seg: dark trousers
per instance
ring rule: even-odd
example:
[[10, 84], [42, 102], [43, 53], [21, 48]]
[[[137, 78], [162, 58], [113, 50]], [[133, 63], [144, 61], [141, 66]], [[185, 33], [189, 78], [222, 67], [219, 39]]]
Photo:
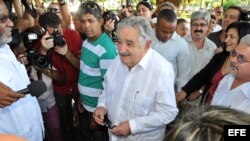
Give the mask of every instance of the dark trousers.
[[83, 141], [108, 141], [109, 139], [108, 133], [108, 129], [106, 127], [98, 125], [94, 122], [93, 117], [92, 118], [93, 113], [88, 111], [84, 109], [84, 111], [79, 115], [81, 130], [81, 134], [83, 138]]
[[72, 99], [77, 99], [77, 96], [73, 95], [63, 95], [56, 93], [55, 94], [56, 103], [58, 104], [59, 108], [60, 115], [61, 119], [61, 124], [63, 131], [63, 136], [65, 141], [77, 141], [79, 135], [77, 133], [76, 129], [73, 125], [73, 116], [72, 103]]
[[58, 105], [55, 104], [53, 107], [46, 112], [43, 113], [43, 117], [46, 130], [47, 136], [48, 141], [63, 141], [62, 133], [62, 129], [60, 124], [61, 124], [60, 122], [59, 109]]

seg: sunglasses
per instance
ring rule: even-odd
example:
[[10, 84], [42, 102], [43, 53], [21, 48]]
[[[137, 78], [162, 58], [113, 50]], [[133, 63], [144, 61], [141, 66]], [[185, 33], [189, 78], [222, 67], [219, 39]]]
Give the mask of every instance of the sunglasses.
[[100, 10], [100, 11], [102, 10], [98, 7], [100, 6], [95, 3], [91, 1], [86, 2], [84, 5], [83, 4], [84, 8], [86, 8], [92, 10]]
[[230, 52], [231, 57], [236, 57], [238, 63], [242, 64], [246, 62], [248, 62], [249, 64], [250, 61], [247, 60], [244, 55], [239, 54], [234, 50]]
[[56, 13], [60, 13], [60, 9], [54, 8], [49, 8], [48, 7], [47, 12]]

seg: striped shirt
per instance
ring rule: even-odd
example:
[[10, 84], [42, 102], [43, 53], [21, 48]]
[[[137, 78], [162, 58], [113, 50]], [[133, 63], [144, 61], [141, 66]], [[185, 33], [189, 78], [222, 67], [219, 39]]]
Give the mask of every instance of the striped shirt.
[[80, 72], [79, 76], [78, 87], [80, 94], [80, 95], [84, 108], [89, 111], [92, 112], [94, 111], [97, 105], [98, 99], [101, 93], [103, 88], [102, 84], [103, 78], [106, 72], [108, 67], [116, 56], [117, 55], [117, 51], [115, 45], [108, 35], [104, 32], [98, 39], [90, 43], [87, 39], [83, 42], [83, 46], [81, 51], [80, 64]]

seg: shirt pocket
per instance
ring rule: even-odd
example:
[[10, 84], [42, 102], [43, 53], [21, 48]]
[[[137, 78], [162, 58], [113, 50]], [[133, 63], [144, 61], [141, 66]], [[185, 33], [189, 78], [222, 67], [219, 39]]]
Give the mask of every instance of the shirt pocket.
[[134, 102], [133, 105], [135, 110], [135, 114], [139, 116], [145, 116], [149, 114], [150, 110], [152, 107], [154, 98], [152, 97], [142, 95], [138, 94], [136, 94], [134, 98]]

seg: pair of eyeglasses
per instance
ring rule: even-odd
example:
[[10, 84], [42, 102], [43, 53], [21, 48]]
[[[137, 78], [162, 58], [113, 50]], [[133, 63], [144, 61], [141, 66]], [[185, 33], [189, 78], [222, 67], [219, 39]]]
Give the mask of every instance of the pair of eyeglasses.
[[84, 7], [92, 10], [96, 10], [96, 9], [101, 11], [101, 10], [97, 4], [93, 2], [89, 1], [90, 2], [86, 2], [84, 5]]
[[60, 13], [60, 9], [54, 8], [49, 8], [48, 7], [47, 12], [56, 13]]
[[200, 26], [201, 27], [205, 27], [209, 24], [203, 23], [199, 24], [197, 23], [193, 23], [190, 25], [196, 28]]
[[10, 16], [8, 15], [3, 15], [5, 16], [0, 16], [0, 23], [4, 23], [8, 20]]
[[222, 11], [216, 11], [216, 13], [222, 13]]
[[230, 52], [230, 54], [232, 57], [236, 57], [238, 63], [242, 64], [243, 63], [248, 62], [249, 64], [250, 60], [249, 62], [244, 55], [240, 54], [239, 54], [234, 50]]

